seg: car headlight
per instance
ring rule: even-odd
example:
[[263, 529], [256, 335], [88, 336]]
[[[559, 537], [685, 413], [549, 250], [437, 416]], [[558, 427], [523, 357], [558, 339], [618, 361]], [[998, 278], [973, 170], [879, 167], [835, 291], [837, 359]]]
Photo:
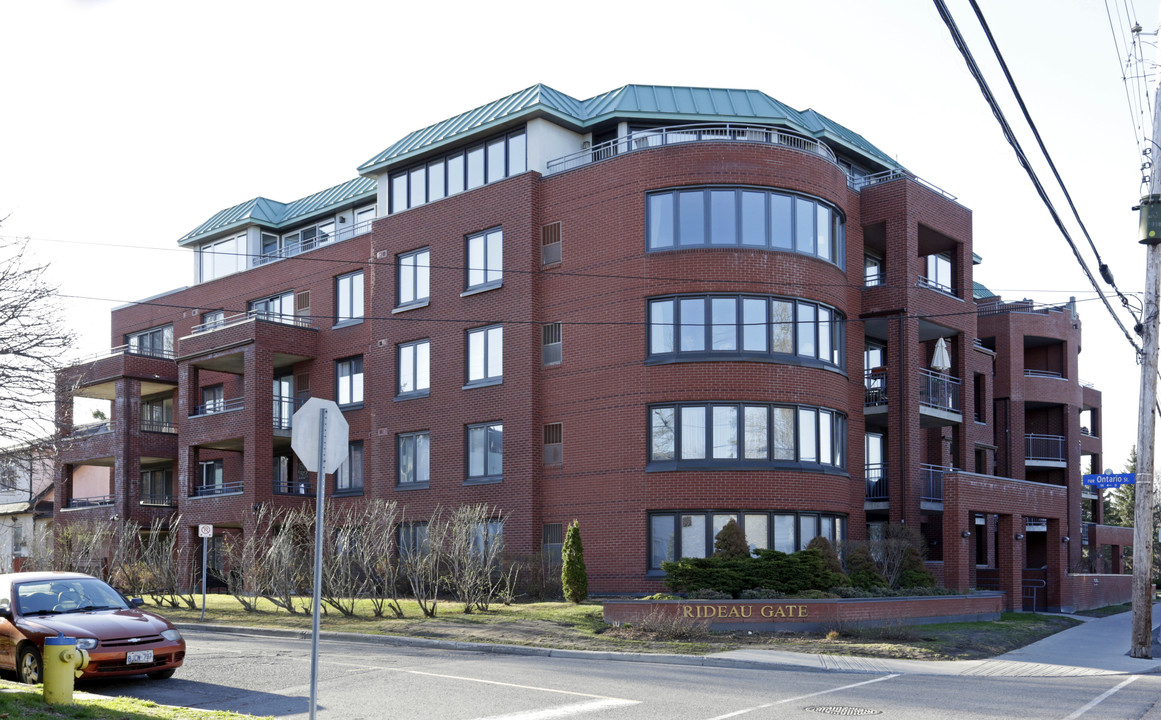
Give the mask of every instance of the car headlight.
[[160, 633], [163, 638], [170, 641], [179, 641], [182, 637], [180, 631], [176, 629], [166, 629]]
[[97, 645], [99, 641], [95, 638], [78, 638], [75, 646], [79, 649], [88, 650], [93, 650]]

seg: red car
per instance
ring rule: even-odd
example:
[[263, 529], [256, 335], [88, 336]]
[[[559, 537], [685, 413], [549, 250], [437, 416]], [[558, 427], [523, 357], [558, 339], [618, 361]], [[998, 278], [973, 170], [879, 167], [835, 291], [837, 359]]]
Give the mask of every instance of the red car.
[[130, 600], [101, 580], [81, 573], [34, 572], [28, 573], [0, 574], [0, 669], [15, 670], [22, 682], [33, 684], [44, 681], [42, 657], [45, 637], [61, 634], [77, 638], [77, 647], [87, 651], [91, 659], [81, 678], [108, 677], [144, 674], [156, 679], [170, 678], [185, 659], [185, 643], [179, 631], [168, 621], [154, 613], [138, 609], [144, 603], [139, 597]]

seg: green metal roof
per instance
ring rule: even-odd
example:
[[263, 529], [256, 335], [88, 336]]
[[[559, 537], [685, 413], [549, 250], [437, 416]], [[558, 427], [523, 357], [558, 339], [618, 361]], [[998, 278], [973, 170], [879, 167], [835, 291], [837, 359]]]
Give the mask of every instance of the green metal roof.
[[973, 296], [976, 300], [998, 297], [982, 284], [978, 282], [973, 282]]
[[257, 225], [276, 230], [282, 229], [361, 198], [374, 196], [377, 184], [374, 178], [360, 177], [289, 203], [283, 203], [261, 197], [256, 198], [219, 212], [178, 241], [180, 246], [187, 246], [212, 236], [219, 235], [251, 225]]
[[760, 91], [750, 90], [640, 85], [627, 85], [582, 101], [541, 84], [529, 88], [409, 134], [361, 165], [357, 171], [365, 175], [381, 172], [384, 168], [418, 154], [455, 142], [468, 134], [536, 117], [548, 116], [579, 131], [613, 119], [648, 119], [683, 123], [706, 122], [750, 122], [779, 125], [808, 136], [832, 142], [888, 168], [899, 168], [896, 162], [861, 136], [812, 110], [798, 112]]

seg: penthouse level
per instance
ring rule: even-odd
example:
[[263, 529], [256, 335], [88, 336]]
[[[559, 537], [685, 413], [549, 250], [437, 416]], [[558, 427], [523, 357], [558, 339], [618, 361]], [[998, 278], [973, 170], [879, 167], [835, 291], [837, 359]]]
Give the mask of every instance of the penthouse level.
[[[1007, 403], [999, 433], [997, 370], [1013, 346], [980, 334], [970, 212], [938, 187], [918, 179], [865, 139], [813, 110], [795, 111], [759, 91], [629, 85], [583, 101], [539, 85], [408, 134], [358, 167], [359, 178], [288, 204], [258, 198], [217, 213], [178, 242], [194, 251], [194, 285], [113, 312], [112, 339], [122, 357], [75, 365], [61, 375], [62, 388], [111, 399], [110, 440], [73, 431], [69, 402], [61, 402], [61, 431], [74, 440], [60, 483], [73, 518], [134, 509], [160, 485], [184, 553], [198, 523], [213, 523], [218, 537], [253, 531], [255, 506], [306, 503], [316, 481], [289, 452], [289, 424], [296, 405], [310, 395], [338, 401], [351, 427], [348, 461], [325, 488], [340, 506], [392, 498], [407, 509], [403, 538], [416, 538], [435, 507], [486, 502], [498, 515], [481, 533], [517, 556], [558, 547], [565, 523], [580, 520], [593, 590], [606, 592], [660, 590], [664, 560], [709, 554], [716, 531], [734, 518], [753, 546], [795, 551], [819, 534], [841, 544], [874, 538], [890, 520], [922, 528], [932, 571], [955, 588], [994, 582], [1019, 607], [1025, 568], [1047, 566], [1037, 603], [1066, 608], [1081, 602], [1070, 568], [1083, 559], [1082, 522], [1079, 467], [1069, 459], [1053, 473], [1020, 473], [995, 458], [1016, 458], [1009, 417], [1037, 407]], [[1078, 325], [1045, 328], [1071, 364], [1079, 352]], [[107, 485], [93, 489], [69, 481], [77, 467], [112, 466]], [[157, 423], [172, 430], [163, 450], [141, 445]], [[1099, 393], [1076, 390], [1089, 412], [1099, 414]], [[1021, 543], [1004, 541], [1002, 528], [1020, 529]], [[1060, 411], [1059, 423], [1080, 423], [1078, 412]], [[141, 355], [159, 368], [137, 368]]]

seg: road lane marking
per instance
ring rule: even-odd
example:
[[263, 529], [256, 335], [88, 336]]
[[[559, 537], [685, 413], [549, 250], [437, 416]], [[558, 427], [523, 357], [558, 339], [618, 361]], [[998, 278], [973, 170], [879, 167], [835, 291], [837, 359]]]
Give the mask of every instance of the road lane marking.
[[1140, 677], [1139, 675], [1132, 675], [1119, 684], [1103, 693], [1065, 718], [1064, 720], [1074, 720], [1090, 710], [1107, 698], [1120, 690]]
[[538, 710], [525, 711], [474, 719], [477, 720], [550, 720], [560, 718], [567, 718], [582, 714], [587, 713], [639, 704], [639, 701], [626, 700], [613, 698], [605, 698], [586, 702]]
[[795, 697], [788, 698], [752, 707], [713, 717], [708, 720], [723, 720], [778, 705], [845, 690], [899, 677], [902, 674], [891, 674], [886, 676], [839, 687], [833, 688]]
[[401, 672], [419, 675], [487, 684], [522, 689], [583, 697], [605, 700], [615, 700], [634, 704], [638, 702], [589, 693], [585, 693], [511, 683], [446, 674], [442, 674], [416, 670], [384, 668], [395, 672]]

